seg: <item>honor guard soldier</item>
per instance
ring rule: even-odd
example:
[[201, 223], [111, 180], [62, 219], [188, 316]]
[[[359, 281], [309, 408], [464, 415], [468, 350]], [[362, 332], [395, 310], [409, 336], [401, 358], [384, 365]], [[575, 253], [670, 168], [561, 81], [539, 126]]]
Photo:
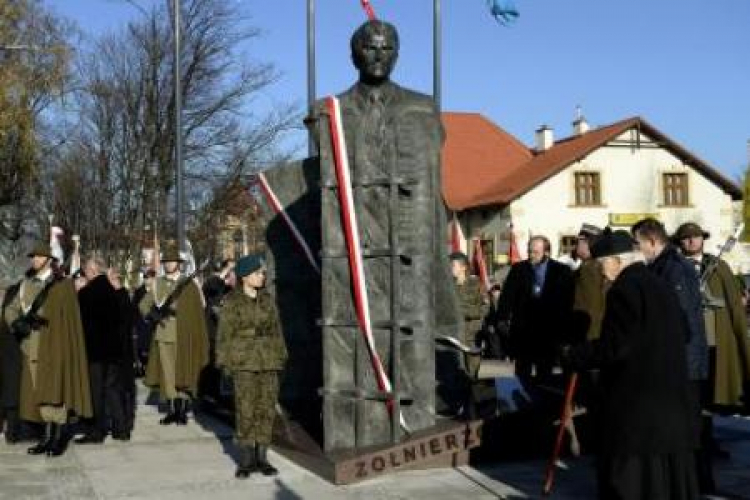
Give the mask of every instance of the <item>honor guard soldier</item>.
[[38, 444], [28, 449], [29, 454], [37, 455], [60, 456], [65, 452], [70, 436], [67, 426], [70, 415], [86, 418], [92, 416], [87, 360], [83, 331], [75, 289], [71, 280], [56, 278], [52, 268], [53, 255], [48, 244], [37, 244], [28, 255], [31, 260], [31, 268], [18, 286], [16, 295], [6, 304], [3, 320], [20, 345], [23, 359], [20, 380], [20, 418], [27, 421], [46, 424], [44, 436]]
[[269, 476], [277, 474], [278, 470], [268, 462], [267, 451], [271, 441], [276, 406], [279, 393], [279, 377], [287, 358], [287, 352], [274, 300], [264, 288], [267, 273], [260, 255], [244, 256], [236, 262], [235, 272], [239, 281], [237, 286], [226, 298], [220, 316], [217, 341], [216, 364], [226, 373], [231, 374], [234, 384], [236, 419], [235, 440], [241, 450], [239, 465], [236, 472], [236, 478], [246, 478], [250, 473], [258, 471]]
[[186, 425], [189, 399], [196, 394], [199, 375], [208, 362], [208, 341], [205, 317], [200, 291], [192, 276], [181, 277], [180, 265], [183, 261], [177, 248], [172, 247], [165, 250], [162, 260], [164, 267], [165, 275], [155, 279], [153, 285], [139, 305], [141, 312], [155, 328], [150, 348], [144, 383], [149, 387], [157, 388], [162, 398], [167, 400], [169, 407], [168, 414], [160, 420], [160, 424], [165, 425], [173, 424]]
[[[451, 264], [451, 269], [455, 282], [456, 290], [465, 325], [463, 338], [461, 339], [464, 344], [470, 347], [478, 346], [481, 341], [479, 336], [483, 321], [488, 309], [482, 294], [480, 281], [475, 277], [469, 275], [469, 264], [467, 255], [461, 252], [453, 252], [449, 257]], [[479, 360], [472, 359], [466, 368], [469, 375], [473, 377], [479, 366]]]

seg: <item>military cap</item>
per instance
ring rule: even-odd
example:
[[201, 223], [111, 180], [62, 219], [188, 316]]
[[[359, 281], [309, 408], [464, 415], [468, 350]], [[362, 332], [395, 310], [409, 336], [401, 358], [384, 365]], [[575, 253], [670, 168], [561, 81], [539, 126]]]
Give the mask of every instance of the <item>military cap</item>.
[[176, 245], [172, 245], [167, 247], [166, 247], [162, 254], [161, 261], [164, 262], [185, 262], [185, 259], [181, 255]]
[[697, 223], [691, 222], [687, 222], [680, 225], [675, 233], [672, 238], [674, 242], [678, 242], [683, 239], [690, 237], [701, 236], [705, 239], [710, 238], [710, 233], [702, 229]]
[[621, 230], [611, 231], [611, 228], [606, 228], [601, 235], [591, 247], [591, 253], [593, 258], [598, 258], [633, 252], [635, 241], [627, 231]]
[[234, 269], [235, 275], [239, 278], [252, 274], [262, 268], [265, 264], [262, 255], [258, 254], [247, 255], [240, 258], [236, 263]]
[[461, 252], [454, 252], [449, 255], [450, 262], [451, 261], [460, 261], [466, 264], [468, 264], [468, 257], [465, 253]]
[[36, 243], [28, 253], [27, 256], [31, 258], [35, 256], [42, 256], [50, 258], [55, 258], [52, 253], [50, 245], [47, 243], [41, 241]]

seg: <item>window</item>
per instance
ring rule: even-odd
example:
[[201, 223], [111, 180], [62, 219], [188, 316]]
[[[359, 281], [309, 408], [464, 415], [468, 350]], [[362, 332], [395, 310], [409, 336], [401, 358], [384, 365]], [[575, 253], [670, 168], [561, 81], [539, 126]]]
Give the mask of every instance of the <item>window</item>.
[[575, 205], [580, 206], [593, 206], [601, 204], [600, 176], [598, 172], [577, 172], [574, 174], [575, 184]]
[[663, 175], [664, 205], [667, 206], [688, 206], [688, 181], [686, 173], [669, 173]]
[[576, 235], [565, 235], [560, 238], [559, 251], [559, 256], [566, 255], [571, 255], [574, 249], [576, 248], [578, 239]]

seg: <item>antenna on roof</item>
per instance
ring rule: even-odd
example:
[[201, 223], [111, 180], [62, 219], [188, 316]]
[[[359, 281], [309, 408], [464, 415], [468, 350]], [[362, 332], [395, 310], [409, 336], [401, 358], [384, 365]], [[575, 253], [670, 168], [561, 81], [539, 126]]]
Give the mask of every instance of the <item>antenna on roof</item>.
[[576, 121], [580, 121], [583, 116], [582, 109], [581, 105], [576, 105], [575, 112], [576, 116], [575, 117]]

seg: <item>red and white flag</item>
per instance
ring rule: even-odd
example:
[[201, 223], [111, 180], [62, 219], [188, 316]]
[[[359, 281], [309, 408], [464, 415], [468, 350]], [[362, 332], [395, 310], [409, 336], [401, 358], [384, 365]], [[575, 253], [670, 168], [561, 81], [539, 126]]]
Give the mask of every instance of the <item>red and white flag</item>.
[[455, 212], [453, 212], [452, 220], [450, 224], [450, 252], [455, 253], [460, 252], [466, 254], [467, 252], [467, 242]]
[[[347, 246], [354, 300], [358, 321], [368, 352], [379, 390], [387, 393], [392, 394], [392, 386], [375, 346], [371, 321], [367, 286], [357, 220], [353, 198], [353, 193], [346, 144], [342, 124], [340, 105], [337, 97], [327, 97], [326, 104], [329, 117], [334, 159], [343, 229]], [[398, 418], [402, 427], [408, 432], [408, 428], [401, 412]], [[389, 413], [393, 412], [393, 399], [388, 399], [386, 403]], [[394, 397], [400, 397], [397, 393]]]
[[509, 263], [512, 265], [522, 260], [520, 254], [518, 247], [517, 242], [514, 231], [513, 225], [511, 222], [509, 225], [509, 249], [508, 253], [509, 259]]
[[491, 287], [484, 253], [482, 247], [480, 238], [473, 238], [474, 245], [473, 246], [473, 259], [481, 282], [485, 292], [488, 292]]

